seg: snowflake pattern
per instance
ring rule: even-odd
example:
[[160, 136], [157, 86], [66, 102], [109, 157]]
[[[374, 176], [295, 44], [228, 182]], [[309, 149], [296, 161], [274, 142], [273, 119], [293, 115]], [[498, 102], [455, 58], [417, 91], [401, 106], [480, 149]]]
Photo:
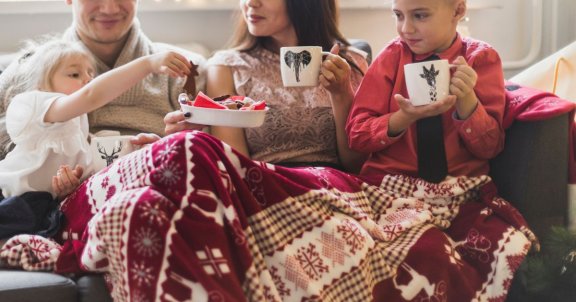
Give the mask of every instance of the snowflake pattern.
[[345, 240], [346, 244], [350, 246], [350, 253], [353, 254], [357, 251], [362, 249], [366, 240], [364, 235], [355, 223], [348, 219], [344, 219], [341, 225], [337, 226], [337, 232], [341, 234], [343, 239]]
[[315, 280], [319, 280], [324, 273], [328, 272], [329, 268], [327, 265], [325, 265], [319, 253], [316, 249], [316, 245], [309, 243], [307, 247], [305, 246], [298, 249], [297, 253], [296, 258], [302, 268], [309, 278]]
[[137, 290], [133, 290], [132, 293], [131, 301], [138, 302], [151, 302], [151, 301], [146, 295], [146, 293], [136, 289]]
[[170, 162], [158, 168], [158, 170], [154, 172], [154, 176], [158, 177], [161, 184], [168, 187], [180, 182], [182, 178], [184, 172], [182, 168], [178, 164], [173, 162]]
[[384, 238], [386, 241], [390, 241], [395, 239], [399, 237], [405, 230], [400, 224], [389, 224], [382, 227], [382, 230], [384, 234]]
[[147, 267], [145, 262], [140, 262], [142, 263], [135, 263], [131, 269], [132, 278], [138, 285], [139, 286], [145, 285], [150, 286], [154, 278], [152, 275], [152, 270], [154, 270], [150, 267]]
[[162, 245], [162, 241], [160, 237], [157, 232], [150, 228], [142, 228], [137, 230], [135, 234], [135, 238], [134, 247], [139, 254], [146, 257], [152, 257], [157, 255], [160, 251]]
[[162, 199], [155, 199], [159, 201], [152, 203], [142, 203], [141, 209], [143, 211], [140, 215], [141, 218], [148, 221], [149, 224], [156, 224], [159, 226], [161, 226], [168, 222], [168, 217], [165, 211], [161, 210], [168, 204]]
[[165, 147], [164, 148], [158, 151], [157, 157], [161, 163], [162, 162], [167, 161], [168, 158], [172, 155], [172, 156], [176, 155], [180, 152], [179, 150], [179, 146], [177, 141], [173, 141], [175, 142], [166, 142], [163, 146]]

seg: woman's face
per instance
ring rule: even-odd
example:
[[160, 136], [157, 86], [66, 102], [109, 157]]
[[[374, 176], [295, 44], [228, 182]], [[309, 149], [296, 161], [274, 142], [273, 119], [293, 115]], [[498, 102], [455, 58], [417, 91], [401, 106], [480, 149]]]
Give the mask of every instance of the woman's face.
[[285, 0], [240, 0], [240, 4], [243, 16], [248, 28], [249, 32], [256, 37], [270, 37], [276, 41], [279, 47], [284, 46], [292, 46], [297, 45], [297, 37], [294, 29], [289, 19], [287, 12]]

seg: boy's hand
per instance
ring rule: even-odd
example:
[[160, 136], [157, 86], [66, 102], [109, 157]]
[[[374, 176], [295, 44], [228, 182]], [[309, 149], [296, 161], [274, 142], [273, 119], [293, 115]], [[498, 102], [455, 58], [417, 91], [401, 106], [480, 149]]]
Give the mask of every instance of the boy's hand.
[[456, 96], [450, 95], [442, 99], [427, 105], [419, 106], [415, 106], [411, 104], [410, 100], [397, 93], [394, 97], [399, 106], [399, 110], [393, 113], [389, 121], [388, 136], [396, 136], [400, 134], [412, 124], [418, 120], [427, 117], [433, 116], [444, 113], [452, 107], [456, 102]]
[[454, 105], [456, 101], [456, 97], [453, 95], [449, 95], [444, 98], [430, 104], [421, 106], [415, 106], [411, 104], [410, 100], [406, 98], [399, 94], [396, 94], [394, 97], [398, 103], [400, 110], [404, 112], [413, 122], [423, 118], [437, 115], [445, 112], [450, 109]]
[[180, 54], [172, 51], [167, 52], [155, 54], [150, 56], [150, 61], [152, 69], [154, 73], [161, 73], [166, 74], [172, 77], [184, 77], [190, 74], [191, 68], [192, 67], [190, 62], [187, 58]]
[[477, 73], [470, 67], [462, 56], [458, 56], [452, 63], [453, 68], [455, 68], [451, 78], [449, 92], [457, 97], [456, 110], [460, 119], [467, 119], [476, 107], [478, 100], [474, 90], [474, 88], [477, 82]]
[[353, 91], [351, 87], [351, 68], [346, 60], [338, 55], [340, 47], [337, 43], [331, 48], [330, 52], [322, 62], [319, 80], [324, 87], [332, 93], [345, 94], [353, 95]]
[[67, 164], [58, 168], [57, 175], [52, 177], [52, 187], [55, 193], [58, 200], [61, 200], [74, 191], [80, 184], [80, 179], [83, 173], [83, 169], [79, 164], [72, 170]]

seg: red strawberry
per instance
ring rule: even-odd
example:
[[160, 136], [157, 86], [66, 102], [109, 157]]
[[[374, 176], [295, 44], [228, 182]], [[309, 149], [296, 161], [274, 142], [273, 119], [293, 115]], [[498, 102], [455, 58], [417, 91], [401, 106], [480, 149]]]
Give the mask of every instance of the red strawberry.
[[197, 107], [209, 108], [218, 109], [227, 109], [227, 107], [223, 105], [216, 102], [206, 95], [200, 91], [197, 95], [194, 102], [194, 106]]

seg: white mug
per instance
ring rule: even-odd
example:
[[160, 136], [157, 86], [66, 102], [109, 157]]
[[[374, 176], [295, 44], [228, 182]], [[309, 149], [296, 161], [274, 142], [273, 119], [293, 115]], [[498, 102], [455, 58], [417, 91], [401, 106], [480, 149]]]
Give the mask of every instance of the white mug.
[[417, 106], [426, 105], [445, 98], [449, 94], [450, 74], [450, 66], [447, 60], [434, 60], [408, 64], [404, 65], [405, 78], [408, 94], [412, 105]]
[[280, 67], [283, 84], [286, 87], [293, 87], [316, 86], [318, 85], [321, 64], [323, 60], [323, 55], [329, 54], [329, 52], [323, 52], [321, 46], [297, 46], [293, 47], [282, 47], [280, 50]]
[[137, 149], [130, 141], [133, 136], [125, 135], [118, 136], [96, 136], [92, 137], [90, 145], [93, 159], [93, 165], [96, 172], [112, 164], [115, 160]]

